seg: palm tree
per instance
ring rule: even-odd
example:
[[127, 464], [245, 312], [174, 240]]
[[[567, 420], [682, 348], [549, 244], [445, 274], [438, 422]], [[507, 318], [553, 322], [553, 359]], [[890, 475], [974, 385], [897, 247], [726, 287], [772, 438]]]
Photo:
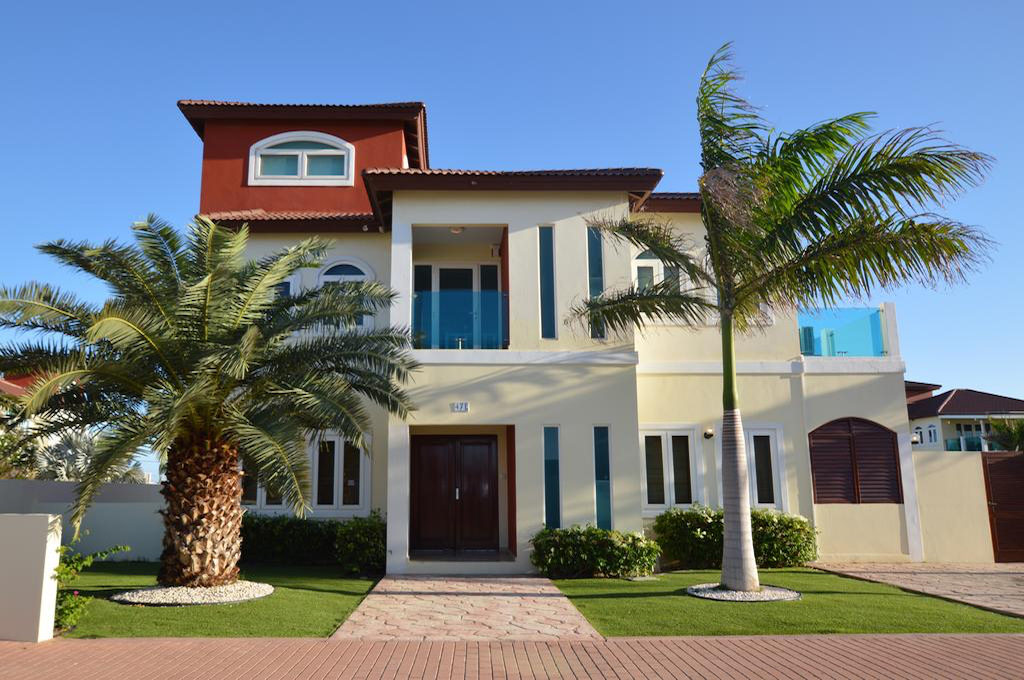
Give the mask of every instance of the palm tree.
[[705, 230], [703, 247], [685, 241], [666, 224], [645, 216], [596, 220], [591, 224], [661, 260], [670, 271], [682, 272], [684, 283], [668, 280], [646, 287], [614, 290], [575, 306], [572, 316], [622, 332], [663, 318], [694, 327], [717, 315], [721, 336], [723, 377], [722, 480], [725, 527], [721, 584], [727, 589], [748, 591], [760, 588], [751, 536], [746, 456], [737, 388], [734, 342], [736, 334], [758, 327], [765, 311], [833, 306], [845, 298], [866, 296], [874, 290], [915, 281], [927, 284], [959, 281], [983, 259], [989, 242], [980, 231], [928, 211], [983, 179], [991, 158], [944, 141], [930, 128], [913, 128], [869, 135], [870, 113], [857, 113], [826, 121], [788, 134], [776, 134], [752, 106], [733, 91], [736, 79], [728, 43], [714, 54], [701, 77], [697, 97], [697, 116], [701, 146], [701, 216]]
[[991, 418], [987, 419], [991, 431], [985, 436], [987, 440], [1003, 451], [1024, 451], [1024, 419], [1006, 418]]
[[319, 265], [329, 244], [315, 237], [268, 256], [249, 261], [245, 256], [249, 235], [246, 226], [234, 232], [199, 218], [184, 236], [154, 217], [134, 226], [135, 244], [125, 245], [110, 241], [97, 245], [59, 240], [39, 246], [41, 251], [106, 283], [113, 294], [100, 308], [40, 282], [0, 291], [0, 326], [39, 332], [50, 338], [0, 347], [0, 371], [39, 376], [6, 424], [24, 429], [26, 439], [38, 439], [88, 427], [99, 432], [96, 451], [79, 486], [71, 517], [77, 527], [104, 478], [146, 445], [166, 463], [163, 555], [158, 581], [163, 585], [214, 586], [236, 581], [240, 551], [241, 496], [240, 463], [300, 515], [309, 507], [309, 443], [330, 429], [361, 447], [369, 427], [368, 407], [372, 404], [405, 418], [411, 404], [401, 385], [415, 366], [409, 357], [407, 332], [399, 329], [355, 330], [356, 319], [388, 308], [394, 294], [380, 283], [351, 283], [282, 295], [278, 288], [300, 269]]
[[[32, 464], [35, 479], [62, 481], [74, 481], [81, 482], [88, 474], [90, 462], [96, 453], [96, 437], [86, 430], [64, 432], [55, 442], [38, 449], [34, 454]], [[146, 476], [140, 463], [128, 458], [118, 465], [108, 468], [103, 477], [103, 482], [146, 484]]]

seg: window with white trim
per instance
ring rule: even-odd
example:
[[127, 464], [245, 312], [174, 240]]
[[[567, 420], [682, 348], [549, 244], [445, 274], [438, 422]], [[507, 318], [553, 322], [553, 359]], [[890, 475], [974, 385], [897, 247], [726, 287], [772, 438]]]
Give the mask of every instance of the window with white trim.
[[638, 289], [643, 290], [667, 280], [671, 282], [670, 286], [678, 292], [680, 285], [680, 269], [672, 265], [666, 265], [649, 251], [644, 251], [634, 258], [634, 284]]
[[645, 510], [656, 511], [665, 509], [671, 506], [687, 506], [697, 501], [698, 457], [699, 451], [693, 430], [649, 430], [641, 432], [642, 490]]
[[938, 442], [938, 430], [936, 425], [932, 424], [927, 427], [927, 437], [928, 443], [934, 443]]
[[[315, 510], [325, 511], [329, 514], [346, 514], [366, 511], [368, 507], [368, 454], [340, 436], [326, 436], [310, 445], [312, 480], [312, 503]], [[258, 476], [246, 474], [242, 465], [242, 504], [255, 509], [282, 510], [287, 509], [280, 495], [258, 483]]]
[[[363, 263], [352, 260], [342, 260], [331, 264], [321, 273], [320, 278], [321, 286], [351, 282], [364, 282], [372, 279], [373, 275], [367, 266]], [[369, 330], [373, 328], [373, 317], [369, 315], [360, 315], [357, 319], [355, 327], [364, 330]]]
[[762, 507], [781, 507], [781, 483], [777, 431], [773, 430], [747, 429], [746, 434], [746, 447], [751, 505]]
[[924, 442], [924, 430], [919, 426], [914, 427], [914, 433], [917, 439], [917, 443], [919, 444]]
[[355, 151], [354, 146], [339, 137], [315, 131], [296, 131], [271, 136], [252, 145], [249, 155], [248, 184], [254, 186], [290, 186], [294, 185], [321, 186], [349, 186], [353, 185]]

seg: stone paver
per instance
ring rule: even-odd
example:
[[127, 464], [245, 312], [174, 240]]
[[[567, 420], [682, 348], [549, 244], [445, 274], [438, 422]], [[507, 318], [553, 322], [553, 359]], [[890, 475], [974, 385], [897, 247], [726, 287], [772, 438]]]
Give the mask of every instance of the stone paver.
[[863, 579], [890, 584], [908, 590], [933, 595], [1016, 616], [1024, 617], [1024, 563], [968, 564], [901, 563], [893, 564], [867, 563], [820, 563], [813, 565], [821, 569]]
[[474, 577], [388, 576], [381, 580], [332, 637], [336, 639], [468, 641], [506, 640], [561, 641], [600, 639], [599, 634], [549, 579], [535, 577]]
[[232, 680], [386, 678], [776, 678], [828, 678], [834, 680], [853, 678], [1024, 678], [1024, 635], [848, 635], [844, 636], [639, 638], [560, 642], [503, 641], [479, 642], [324, 640], [300, 639], [145, 639], [58, 640], [37, 645], [0, 642], [0, 676], [5, 680], [30, 680], [58, 678], [156, 680]]

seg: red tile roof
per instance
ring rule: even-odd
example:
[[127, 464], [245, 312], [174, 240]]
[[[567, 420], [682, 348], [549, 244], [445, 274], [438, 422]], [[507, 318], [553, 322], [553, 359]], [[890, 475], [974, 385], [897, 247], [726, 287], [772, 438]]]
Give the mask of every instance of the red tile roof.
[[260, 233], [341, 232], [359, 232], [380, 231], [380, 223], [372, 213], [309, 211], [269, 211], [262, 209], [248, 209], [244, 210], [211, 212], [203, 216], [229, 227], [238, 227], [244, 224], [248, 224], [250, 231]]
[[14, 397], [19, 397], [23, 395], [28, 391], [26, 386], [21, 385], [6, 379], [0, 378], [0, 393]]
[[914, 419], [938, 416], [981, 416], [1014, 413], [1024, 413], [1024, 400], [968, 389], [954, 389], [943, 393], [908, 404], [908, 412], [910, 419]]
[[442, 169], [386, 168], [371, 168], [363, 171], [365, 175], [433, 176], [501, 177], [656, 177], [660, 177], [664, 174], [660, 168], [602, 168], [519, 170], [512, 171], [496, 170]]
[[641, 208], [642, 212], [665, 213], [695, 213], [700, 212], [700, 194], [695, 192], [652, 192]]
[[373, 215], [369, 213], [310, 211], [267, 211], [263, 209], [249, 209], [245, 210], [213, 212], [203, 215], [211, 220], [238, 221], [274, 221], [297, 220], [360, 220], [373, 219]]

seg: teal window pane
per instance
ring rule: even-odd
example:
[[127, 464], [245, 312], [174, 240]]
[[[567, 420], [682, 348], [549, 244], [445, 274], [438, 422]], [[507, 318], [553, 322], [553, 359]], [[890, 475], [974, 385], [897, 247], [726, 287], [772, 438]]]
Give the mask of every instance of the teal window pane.
[[545, 525], [550, 528], [560, 528], [560, 492], [559, 469], [559, 431], [557, 427], [545, 427], [543, 431], [544, 453]]
[[653, 267], [641, 266], [637, 268], [637, 288], [642, 291], [652, 287], [654, 280], [654, 271]]
[[661, 505], [665, 503], [664, 462], [661, 436], [651, 435], [644, 438], [646, 482], [647, 488], [647, 503], [651, 505]]
[[266, 154], [260, 156], [260, 174], [266, 176], [298, 176], [298, 155], [280, 155]]
[[[591, 298], [600, 296], [604, 289], [603, 264], [603, 239], [600, 229], [593, 227], [587, 227], [588, 271], [589, 294]], [[591, 327], [591, 337], [597, 339], [603, 339], [605, 335], [605, 329], [603, 324], [599, 322], [592, 322]]]
[[609, 430], [608, 426], [596, 426], [594, 430], [596, 513], [596, 523], [599, 528], [606, 529], [612, 529], [611, 514]]
[[541, 332], [541, 338], [552, 339], [556, 337], [556, 323], [554, 277], [553, 227], [542, 225], [539, 229], [539, 258], [540, 280]]
[[344, 155], [307, 155], [307, 176], [333, 176], [337, 177], [344, 176], [346, 172], [346, 159]]
[[275, 144], [265, 148], [271, 149], [280, 149], [313, 150], [331, 149], [338, 148], [333, 145], [320, 142], [310, 141], [292, 141]]
[[328, 269], [324, 274], [326, 276], [365, 276], [365, 273], [359, 268], [350, 264], [339, 264]]

